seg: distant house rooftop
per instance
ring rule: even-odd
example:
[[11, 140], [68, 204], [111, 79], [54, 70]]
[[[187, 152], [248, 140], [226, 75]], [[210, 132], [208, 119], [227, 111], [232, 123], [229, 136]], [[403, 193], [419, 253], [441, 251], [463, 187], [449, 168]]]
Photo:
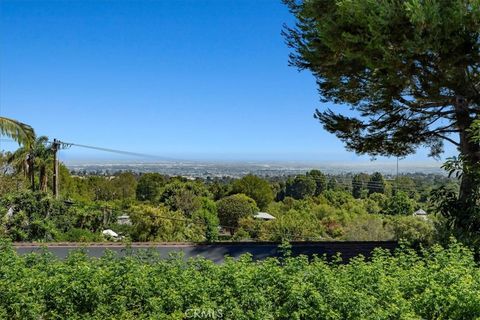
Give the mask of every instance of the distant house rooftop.
[[129, 216], [127, 215], [122, 215], [118, 217], [117, 218], [117, 223], [123, 225], [130, 225], [132, 224]]
[[413, 213], [413, 217], [414, 216], [421, 218], [425, 220], [429, 219], [428, 218], [427, 212], [426, 212], [422, 209], [420, 209], [416, 211]]
[[418, 216], [424, 216], [428, 214], [422, 209], [420, 209], [416, 211], [412, 214]]
[[254, 216], [254, 218], [258, 219], [267, 220], [272, 220], [276, 218], [268, 213], [264, 212], [257, 212]]

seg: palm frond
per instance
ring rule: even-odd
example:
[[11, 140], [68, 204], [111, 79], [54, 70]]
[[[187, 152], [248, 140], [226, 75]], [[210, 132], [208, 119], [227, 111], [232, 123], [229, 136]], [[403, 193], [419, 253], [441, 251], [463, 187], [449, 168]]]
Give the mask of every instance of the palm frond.
[[21, 144], [27, 147], [31, 146], [35, 139], [35, 133], [32, 127], [16, 120], [4, 117], [0, 117], [0, 134], [7, 136], [11, 138]]

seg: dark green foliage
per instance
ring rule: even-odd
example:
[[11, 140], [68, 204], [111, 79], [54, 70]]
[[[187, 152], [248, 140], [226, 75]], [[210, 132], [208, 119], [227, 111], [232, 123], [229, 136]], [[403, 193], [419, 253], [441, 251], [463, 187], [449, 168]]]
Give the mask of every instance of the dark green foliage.
[[[39, 190], [45, 193], [48, 189], [48, 178], [52, 176], [51, 169], [53, 162], [53, 152], [46, 136], [37, 137], [30, 145], [25, 145], [19, 148], [8, 157], [8, 161], [16, 170], [25, 174], [29, 181], [31, 190]], [[38, 173], [38, 178], [34, 177]]]
[[177, 179], [170, 182], [163, 187], [158, 201], [168, 206], [172, 211], [181, 210], [185, 215], [189, 216], [200, 207], [200, 203], [198, 201], [198, 197], [211, 197], [210, 193], [204, 184], [199, 181], [190, 181], [184, 182]]
[[371, 175], [367, 185], [368, 192], [369, 194], [378, 193], [384, 194], [385, 192], [385, 182], [383, 177], [381, 173], [377, 172], [376, 172]]
[[[464, 160], [478, 167], [480, 162], [480, 144], [469, 140], [469, 128], [480, 113], [480, 2], [463, 0], [427, 1], [314, 0], [308, 1], [284, 0], [297, 20], [294, 28], [286, 28], [284, 33], [289, 46], [294, 50], [290, 57], [291, 64], [302, 70], [310, 70], [316, 78], [322, 102], [330, 102], [350, 108], [355, 111], [348, 114], [326, 110], [317, 110], [315, 116], [329, 132], [333, 133], [346, 144], [347, 148], [360, 154], [395, 156], [404, 156], [412, 153], [420, 146], [428, 147], [432, 156], [437, 156], [442, 152], [445, 140], [457, 146]], [[478, 183], [466, 172], [463, 176], [458, 197], [466, 207], [468, 194], [473, 188], [478, 189]]]
[[219, 181], [215, 181], [212, 183], [208, 184], [208, 189], [213, 196], [213, 199], [216, 201], [230, 194], [231, 192], [231, 185], [232, 184]]
[[368, 175], [364, 174], [357, 174], [353, 177], [352, 182], [352, 195], [356, 198], [358, 199], [362, 197], [364, 191], [367, 185], [368, 177]]
[[476, 248], [480, 243], [480, 208], [479, 204], [480, 194], [472, 190], [472, 191], [466, 201], [458, 201], [458, 191], [454, 188], [444, 186], [435, 189], [432, 193], [431, 201], [435, 210], [441, 214], [446, 220], [446, 227], [448, 234], [456, 237], [461, 241], [475, 246]]
[[166, 181], [166, 177], [158, 173], [144, 173], [140, 178], [136, 190], [136, 196], [137, 200], [144, 201], [148, 201], [152, 202], [158, 199], [160, 194], [161, 188], [165, 185]]
[[275, 188], [276, 192], [275, 201], [282, 201], [285, 199], [286, 195], [286, 181], [282, 181], [276, 184], [275, 183]]
[[333, 177], [328, 180], [327, 189], [330, 190], [335, 190], [339, 187], [339, 183], [338, 183], [337, 179], [336, 179]]
[[286, 196], [291, 197], [295, 199], [303, 199], [310, 196], [314, 196], [317, 186], [315, 180], [309, 176], [299, 175], [293, 179], [289, 179], [286, 184]]
[[397, 178], [395, 178], [395, 182], [394, 180], [392, 187], [393, 187], [393, 192], [401, 191], [407, 193], [410, 198], [414, 199], [418, 199], [419, 193], [417, 190], [417, 187], [414, 180], [410, 177], [402, 175]]
[[[56, 239], [61, 231], [67, 230], [75, 225], [75, 218], [67, 213], [72, 212], [64, 203], [55, 200], [51, 197], [41, 192], [20, 192], [1, 199], [0, 204], [2, 209], [0, 212], [3, 222], [3, 229], [0, 233], [3, 233], [15, 241], [51, 241]], [[9, 218], [6, 214], [10, 207], [12, 215]]]
[[129, 172], [124, 172], [112, 179], [112, 185], [114, 190], [114, 195], [116, 199], [127, 200], [131, 200], [135, 199], [136, 195], [137, 182], [136, 178], [133, 173]]
[[327, 177], [319, 170], [312, 170], [306, 173], [306, 175], [314, 180], [316, 184], [316, 187], [314, 195], [320, 195], [325, 189], [326, 191], [327, 183]]
[[415, 202], [411, 199], [409, 197], [406, 193], [399, 191], [393, 196], [389, 198], [386, 202], [386, 207], [383, 213], [391, 215], [412, 215], [414, 211], [415, 207]]
[[239, 220], [245, 217], [252, 216], [259, 211], [254, 200], [243, 194], [235, 194], [230, 196], [229, 196], [222, 199], [217, 202], [217, 208], [218, 216], [220, 220], [220, 224], [234, 229], [238, 227]]
[[[434, 207], [446, 220], [451, 233], [466, 243], [474, 244], [477, 248], [480, 241], [480, 188], [472, 187], [480, 185], [480, 168], [478, 164], [472, 162], [468, 157], [462, 156], [458, 158], [454, 157], [447, 160], [443, 167], [450, 175], [462, 179], [462, 183], [458, 192], [453, 186], [442, 186], [432, 191], [432, 200]], [[470, 142], [477, 144], [480, 143], [480, 120], [476, 119], [468, 130]], [[468, 181], [472, 188], [465, 190], [461, 187], [465, 184], [465, 177], [468, 177]]]
[[268, 205], [273, 201], [274, 195], [271, 187], [269, 183], [265, 180], [259, 177], [250, 174], [234, 182], [232, 188], [232, 193], [242, 193], [255, 200], [257, 205], [260, 210], [265, 210]]
[[453, 243], [447, 250], [437, 246], [418, 254], [406, 248], [392, 255], [382, 250], [377, 251], [370, 262], [358, 257], [347, 265], [326, 262], [320, 258], [310, 261], [305, 257], [289, 257], [253, 262], [249, 256], [244, 256], [238, 260], [228, 259], [221, 265], [202, 259], [183, 260], [179, 258], [161, 259], [152, 252], [123, 257], [107, 254], [99, 259], [91, 259], [81, 252], [72, 253], [66, 260], [59, 260], [46, 253], [19, 256], [8, 246], [0, 248], [0, 318], [16, 320], [61, 319], [186, 319], [192, 316], [194, 310], [222, 314], [216, 318], [232, 320], [265, 319], [343, 320], [349, 319], [476, 319], [480, 313], [480, 269], [474, 261], [472, 251]]
[[219, 223], [219, 219], [217, 215], [217, 208], [216, 203], [212, 200], [204, 197], [200, 201], [200, 208], [192, 214], [192, 221], [202, 224], [205, 231], [205, 240], [208, 242], [212, 242], [218, 239], [219, 230], [218, 229]]
[[64, 233], [59, 235], [57, 240], [61, 241], [72, 242], [95, 242], [104, 240], [100, 233], [95, 233], [87, 229], [79, 228], [73, 228], [71, 229], [70, 229]]
[[340, 0], [320, 1], [293, 1], [286, 1], [297, 19], [298, 28], [285, 30], [287, 39], [295, 51], [291, 57], [291, 63], [299, 68], [311, 70], [317, 78], [322, 99], [352, 105], [364, 118], [351, 118], [330, 112], [317, 112], [317, 116], [324, 124], [327, 130], [335, 133], [346, 142], [348, 147], [360, 153], [391, 155], [395, 154], [404, 155], [412, 152], [417, 145], [428, 144], [436, 155], [441, 147], [442, 130], [446, 130], [444, 123], [432, 128], [428, 123], [436, 118], [455, 114], [453, 107], [456, 94], [465, 97], [473, 110], [478, 108], [479, 96], [475, 89], [479, 78], [480, 45], [478, 41], [480, 26], [480, 4], [476, 1], [467, 2], [462, 0], [421, 2], [412, 0], [379, 2], [363, 0], [353, 2]]

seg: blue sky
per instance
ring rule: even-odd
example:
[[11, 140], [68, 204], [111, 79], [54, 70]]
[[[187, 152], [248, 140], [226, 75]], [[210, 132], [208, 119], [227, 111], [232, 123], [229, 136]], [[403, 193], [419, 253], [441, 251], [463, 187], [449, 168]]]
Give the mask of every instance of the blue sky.
[[[0, 114], [31, 124], [39, 134], [66, 141], [184, 159], [339, 162], [364, 161], [369, 159], [346, 151], [336, 137], [324, 131], [312, 115], [315, 108], [333, 107], [319, 102], [314, 79], [308, 72], [299, 72], [288, 65], [288, 50], [280, 33], [283, 23], [292, 24], [292, 17], [280, 1], [233, 0], [189, 1], [3, 1], [1, 5], [0, 37]], [[113, 157], [97, 152], [73, 148], [61, 153], [66, 160]], [[421, 150], [417, 155], [407, 158], [414, 161], [427, 161], [426, 152]]]

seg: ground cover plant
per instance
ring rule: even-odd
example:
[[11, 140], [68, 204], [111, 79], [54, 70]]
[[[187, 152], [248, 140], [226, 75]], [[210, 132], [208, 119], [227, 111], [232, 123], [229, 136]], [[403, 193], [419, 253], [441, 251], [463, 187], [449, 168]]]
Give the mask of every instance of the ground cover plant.
[[217, 319], [473, 319], [480, 318], [480, 269], [471, 250], [453, 241], [446, 249], [436, 245], [421, 252], [403, 248], [394, 253], [378, 250], [369, 262], [359, 257], [347, 263], [327, 262], [320, 258], [290, 257], [287, 252], [282, 259], [271, 258], [256, 262], [247, 255], [237, 260], [227, 259], [222, 265], [200, 258], [186, 260], [178, 256], [164, 259], [147, 252], [120, 257], [110, 253], [101, 258], [89, 258], [83, 251], [75, 252], [63, 261], [46, 252], [22, 256], [17, 254], [8, 243], [2, 245], [0, 252], [0, 319], [186, 319], [190, 318]]

